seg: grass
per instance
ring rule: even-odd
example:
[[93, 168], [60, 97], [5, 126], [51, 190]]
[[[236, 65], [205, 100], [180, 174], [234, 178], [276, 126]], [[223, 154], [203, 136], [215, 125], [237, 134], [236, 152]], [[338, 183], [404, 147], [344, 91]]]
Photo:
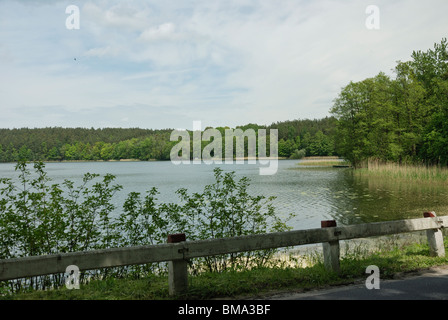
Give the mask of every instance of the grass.
[[448, 168], [446, 167], [435, 166], [415, 165], [400, 164], [387, 162], [382, 162], [375, 160], [368, 160], [364, 167], [355, 171], [358, 175], [377, 176], [385, 178], [408, 180], [416, 182], [448, 183]]
[[346, 161], [334, 160], [305, 160], [303, 161], [298, 163], [299, 166], [323, 166], [350, 165], [350, 163]]
[[340, 157], [334, 156], [315, 156], [313, 157], [306, 157], [302, 158], [300, 162], [297, 164], [300, 166], [321, 166], [330, 167], [338, 165], [350, 165], [350, 162], [347, 161], [339, 158]]
[[[11, 300], [151, 300], [184, 299], [196, 300], [205, 299], [235, 299], [261, 297], [269, 293], [291, 291], [298, 292], [316, 288], [355, 283], [365, 280], [367, 276], [365, 272], [367, 266], [374, 265], [379, 267], [381, 279], [393, 278], [397, 273], [405, 273], [435, 266], [448, 265], [448, 258], [430, 257], [428, 245], [419, 241], [407, 242], [399, 241], [392, 237], [386, 237], [385, 240], [377, 240], [374, 247], [362, 242], [352, 242], [344, 248], [341, 244], [341, 273], [337, 274], [326, 271], [323, 265], [321, 254], [318, 250], [305, 253], [292, 253], [288, 255], [288, 264], [284, 260], [275, 267], [256, 268], [242, 271], [228, 271], [220, 273], [205, 272], [198, 275], [189, 277], [189, 292], [183, 296], [170, 297], [168, 293], [168, 280], [166, 276], [151, 276], [140, 279], [120, 279], [110, 278], [102, 281], [96, 280], [84, 285], [78, 290], [70, 290], [63, 288], [44, 291], [36, 291], [0, 296], [0, 299]], [[447, 242], [445, 238], [445, 245], [448, 253]]]

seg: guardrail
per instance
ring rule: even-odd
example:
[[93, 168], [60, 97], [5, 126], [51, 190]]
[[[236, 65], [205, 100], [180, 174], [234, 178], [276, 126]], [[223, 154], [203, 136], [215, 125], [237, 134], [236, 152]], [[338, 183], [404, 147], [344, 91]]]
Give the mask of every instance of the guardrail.
[[185, 234], [168, 235], [168, 243], [164, 244], [106, 249], [81, 252], [67, 253], [9, 259], [0, 260], [0, 281], [43, 275], [59, 273], [65, 273], [67, 266], [75, 265], [81, 270], [85, 270], [168, 261], [169, 265], [169, 291], [172, 296], [184, 292], [188, 289], [188, 280], [187, 263], [188, 259], [224, 254], [311, 244], [322, 243], [325, 267], [330, 271], [339, 272], [339, 259], [340, 255], [339, 240], [346, 240], [420, 231], [426, 231], [431, 255], [436, 256], [445, 256], [442, 229], [448, 226], [448, 216], [437, 217], [434, 212], [424, 212], [424, 218], [371, 223], [343, 226], [337, 226], [334, 220], [321, 221], [321, 228], [252, 235], [227, 238], [190, 241], [186, 241]]

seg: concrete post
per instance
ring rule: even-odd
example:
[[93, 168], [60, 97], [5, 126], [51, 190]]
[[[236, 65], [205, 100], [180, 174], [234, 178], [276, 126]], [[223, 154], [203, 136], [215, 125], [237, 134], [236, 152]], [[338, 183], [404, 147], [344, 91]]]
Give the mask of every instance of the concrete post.
[[[168, 271], [169, 293], [171, 295], [177, 295], [186, 292], [188, 289], [188, 265], [186, 260], [175, 260], [168, 262]], [[175, 243], [179, 242], [186, 241], [186, 236], [182, 233], [178, 234], [174, 234], [168, 235], [167, 243]]]
[[[445, 250], [443, 240], [443, 236], [441, 228], [437, 229], [426, 230], [427, 237], [430, 253], [431, 256], [438, 257], [445, 257]], [[436, 214], [433, 210], [432, 212], [424, 212], [424, 214], [423, 214], [425, 218], [432, 218], [436, 220], [437, 218]]]
[[[340, 272], [340, 260], [339, 262], [340, 254], [340, 249], [339, 240], [327, 242], [322, 243], [323, 249], [324, 265], [327, 270], [338, 273]], [[337, 225], [335, 220], [327, 220], [325, 221], [321, 221], [321, 227], [323, 228], [336, 227]]]

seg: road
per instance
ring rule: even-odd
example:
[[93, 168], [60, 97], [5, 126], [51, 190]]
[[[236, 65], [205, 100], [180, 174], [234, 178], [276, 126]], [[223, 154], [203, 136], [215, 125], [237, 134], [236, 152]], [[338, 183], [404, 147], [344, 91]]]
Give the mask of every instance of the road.
[[448, 267], [441, 267], [433, 268], [410, 275], [406, 275], [394, 280], [380, 280], [380, 284], [379, 289], [367, 289], [365, 282], [359, 284], [334, 287], [329, 289], [313, 290], [305, 292], [276, 294], [268, 297], [264, 297], [264, 299], [279, 300], [448, 300]]

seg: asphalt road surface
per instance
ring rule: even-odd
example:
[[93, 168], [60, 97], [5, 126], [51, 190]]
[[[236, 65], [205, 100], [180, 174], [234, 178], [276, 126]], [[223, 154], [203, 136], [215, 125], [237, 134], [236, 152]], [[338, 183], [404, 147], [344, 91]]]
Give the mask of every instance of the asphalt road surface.
[[389, 280], [380, 280], [379, 284], [379, 289], [367, 289], [365, 282], [360, 284], [334, 287], [330, 289], [315, 290], [299, 293], [284, 293], [271, 296], [265, 298], [275, 300], [448, 300], [448, 267], [437, 267], [409, 275], [403, 276], [399, 279]]

